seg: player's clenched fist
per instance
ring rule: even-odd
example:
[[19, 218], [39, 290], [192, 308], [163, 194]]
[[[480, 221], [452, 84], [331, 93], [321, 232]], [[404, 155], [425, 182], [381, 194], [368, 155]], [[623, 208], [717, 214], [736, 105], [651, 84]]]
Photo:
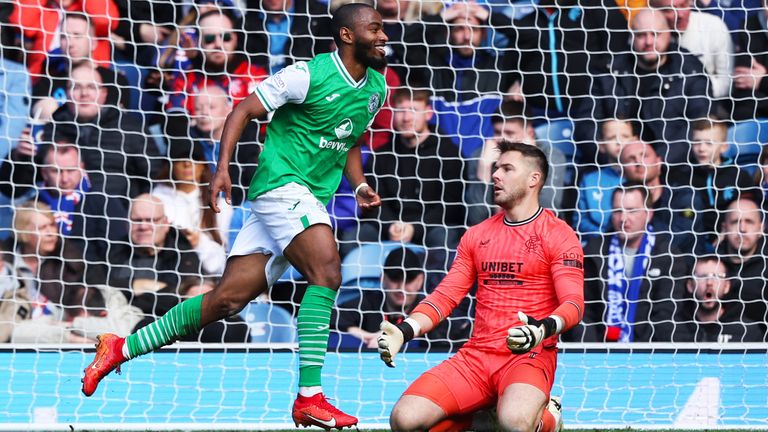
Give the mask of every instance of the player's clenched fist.
[[545, 339], [556, 333], [558, 328], [558, 323], [554, 318], [548, 317], [543, 320], [537, 320], [528, 316], [522, 312], [518, 312], [519, 320], [525, 325], [513, 327], [508, 330], [507, 345], [510, 351], [515, 354], [524, 354], [539, 345]]
[[378, 339], [378, 351], [383, 362], [388, 366], [393, 368], [395, 367], [394, 358], [401, 348], [404, 343], [404, 334], [398, 327], [385, 320], [381, 323], [380, 328], [382, 332]]

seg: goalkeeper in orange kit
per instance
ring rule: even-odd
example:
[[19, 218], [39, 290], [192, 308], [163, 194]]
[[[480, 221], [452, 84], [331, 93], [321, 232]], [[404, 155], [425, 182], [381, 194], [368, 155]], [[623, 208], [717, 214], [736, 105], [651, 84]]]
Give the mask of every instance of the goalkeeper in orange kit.
[[394, 407], [390, 417], [390, 424], [394, 431], [467, 429], [471, 424], [471, 415], [477, 410], [496, 406], [500, 426], [505, 430], [534, 431], [551, 431], [562, 429], [559, 401], [550, 398], [557, 361], [557, 335], [579, 323], [583, 310], [583, 251], [574, 231], [550, 211], [539, 207], [539, 194], [548, 176], [548, 163], [541, 149], [524, 144], [502, 141], [498, 145], [500, 154], [493, 176], [495, 202], [503, 211], [468, 230], [459, 244], [456, 258], [448, 274], [432, 294], [423, 300], [403, 322], [395, 325], [384, 321], [378, 342], [381, 358], [390, 368], [395, 366], [394, 358], [404, 343], [430, 330], [451, 313], [477, 280], [477, 304], [474, 332], [469, 341], [452, 357], [421, 375], [406, 391]]

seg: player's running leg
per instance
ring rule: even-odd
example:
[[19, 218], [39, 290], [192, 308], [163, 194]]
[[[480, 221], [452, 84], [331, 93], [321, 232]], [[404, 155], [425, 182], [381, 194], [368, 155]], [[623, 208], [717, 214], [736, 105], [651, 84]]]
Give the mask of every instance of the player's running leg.
[[309, 284], [301, 303], [297, 318], [299, 345], [299, 393], [294, 403], [292, 416], [297, 425], [307, 426], [314, 425], [325, 429], [346, 427], [356, 425], [359, 420], [337, 409], [326, 400], [321, 388], [321, 374], [327, 348], [329, 333], [330, 316], [341, 281], [340, 259], [336, 246], [335, 238], [329, 226], [324, 224], [316, 224], [309, 227], [296, 236], [284, 251], [284, 255], [306, 278]]
[[172, 343], [180, 337], [196, 332], [206, 325], [235, 314], [267, 288], [265, 268], [270, 256], [258, 253], [249, 255], [230, 257], [219, 285], [211, 292], [187, 300], [175, 306], [157, 320], [125, 338], [112, 334], [99, 335], [95, 359], [84, 371], [82, 391], [87, 397], [93, 394], [102, 378], [120, 366], [123, 362]]

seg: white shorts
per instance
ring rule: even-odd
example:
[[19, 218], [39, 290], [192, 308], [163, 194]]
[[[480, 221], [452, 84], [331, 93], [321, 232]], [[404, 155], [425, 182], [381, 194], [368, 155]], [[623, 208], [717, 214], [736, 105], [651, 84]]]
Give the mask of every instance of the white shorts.
[[285, 249], [296, 236], [310, 226], [317, 224], [324, 224], [331, 226], [330, 218], [324, 205], [311, 193], [307, 187], [296, 183], [289, 183], [265, 193], [250, 202], [250, 213], [234, 242], [229, 256], [241, 256], [260, 253], [271, 256], [265, 268], [266, 278], [269, 286], [273, 285], [291, 265], [283, 255]]

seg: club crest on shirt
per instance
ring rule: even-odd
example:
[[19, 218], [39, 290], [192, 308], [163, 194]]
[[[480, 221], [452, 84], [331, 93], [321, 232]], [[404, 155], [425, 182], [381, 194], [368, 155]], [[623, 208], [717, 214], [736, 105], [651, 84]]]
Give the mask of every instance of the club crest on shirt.
[[539, 237], [535, 235], [533, 235], [526, 241], [524, 245], [526, 252], [531, 253], [536, 252], [541, 243], [541, 241]]
[[380, 97], [378, 93], [373, 93], [370, 97], [369, 99], [368, 106], [369, 113], [374, 113], [379, 107], [380, 101]]

